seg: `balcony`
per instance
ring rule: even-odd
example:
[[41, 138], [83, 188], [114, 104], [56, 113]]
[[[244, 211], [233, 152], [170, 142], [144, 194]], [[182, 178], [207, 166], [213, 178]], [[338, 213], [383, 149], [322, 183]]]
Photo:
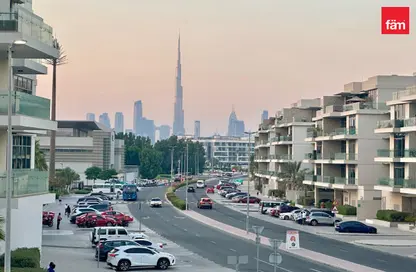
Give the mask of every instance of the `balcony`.
[[335, 153], [333, 157], [333, 160], [357, 160], [357, 154], [353, 153]]
[[337, 136], [342, 135], [346, 136], [351, 135], [356, 135], [356, 128], [339, 128], [337, 129], [331, 133], [331, 136]]
[[[45, 98], [21, 92], [14, 91], [12, 100], [13, 110], [13, 115], [23, 115], [32, 117], [37, 118], [49, 120], [50, 118], [50, 100]], [[8, 93], [0, 93], [0, 115], [7, 115], [8, 111]]]
[[284, 136], [280, 136], [274, 137], [269, 140], [269, 143], [278, 142], [288, 142], [292, 141], [292, 136], [290, 135], [286, 135]]
[[404, 153], [404, 158], [416, 158], [416, 149], [406, 149]]
[[398, 188], [406, 188], [415, 189], [416, 187], [416, 179], [408, 179], [392, 178], [394, 179], [388, 178], [380, 178], [378, 182], [378, 184], [382, 186], [386, 186]]
[[380, 149], [378, 150], [377, 151], [377, 157], [392, 158], [401, 158], [403, 157], [405, 152], [402, 151], [404, 150], [394, 150], [384, 149]]
[[346, 104], [348, 105], [343, 105], [343, 111], [362, 110], [370, 109], [371, 110], [389, 110], [389, 107], [385, 104], [387, 103], [381, 103], [363, 102], [356, 102], [358, 103]]
[[414, 118], [408, 118], [410, 119], [403, 120], [403, 127], [412, 127], [416, 126], [416, 117], [412, 117]]
[[322, 180], [322, 176], [314, 175], [305, 175], [304, 181], [305, 180], [315, 182], [320, 181]]
[[376, 128], [378, 129], [391, 128], [399, 128], [403, 127], [404, 123], [404, 120], [385, 120], [381, 121], [378, 121], [377, 124]]
[[335, 177], [334, 179], [334, 183], [336, 184], [349, 185], [355, 185], [356, 183], [356, 179], [354, 178], [339, 177]]
[[[31, 169], [14, 169], [12, 178], [13, 186], [13, 191], [12, 193], [13, 197], [20, 197], [34, 195], [45, 194], [49, 192], [48, 171], [39, 171]], [[0, 197], [4, 198], [6, 195], [6, 173], [2, 173], [0, 176]]]
[[270, 128], [270, 125], [261, 124], [259, 127], [259, 132], [262, 133], [267, 133]]
[[307, 138], [315, 138], [323, 135], [322, 129], [318, 128], [308, 128], [307, 131]]
[[324, 183], [334, 184], [335, 182], [335, 177], [329, 176], [324, 176], [322, 180], [323, 184]]
[[265, 156], [257, 156], [256, 155], [255, 160], [260, 160], [258, 161], [264, 160], [268, 160], [271, 158], [267, 155], [263, 155]]

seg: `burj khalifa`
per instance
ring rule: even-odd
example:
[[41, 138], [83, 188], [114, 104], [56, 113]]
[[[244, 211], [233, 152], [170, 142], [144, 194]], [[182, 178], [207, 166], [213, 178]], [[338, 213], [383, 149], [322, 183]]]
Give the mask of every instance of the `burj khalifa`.
[[180, 36], [179, 34], [178, 43], [178, 56], [177, 63], [176, 86], [176, 93], [174, 107], [174, 112], [173, 131], [173, 135], [180, 136], [186, 135], [185, 134], [184, 121], [183, 98], [183, 89], [181, 81], [182, 76], [181, 67], [181, 55], [180, 40]]

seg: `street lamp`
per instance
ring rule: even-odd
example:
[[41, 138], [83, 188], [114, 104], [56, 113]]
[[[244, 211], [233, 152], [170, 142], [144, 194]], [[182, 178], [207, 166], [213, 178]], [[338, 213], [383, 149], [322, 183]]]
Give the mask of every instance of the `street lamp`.
[[23, 45], [27, 42], [23, 40], [16, 40], [10, 44], [8, 48], [8, 70], [9, 74], [8, 81], [8, 116], [7, 131], [6, 164], [7, 173], [6, 176], [6, 202], [5, 235], [5, 243], [4, 266], [4, 272], [11, 272], [11, 220], [12, 208], [11, 204], [12, 200], [12, 188], [13, 190], [12, 181], [12, 144], [13, 139], [12, 130], [12, 125], [13, 103], [12, 95], [14, 87], [14, 80], [12, 60], [13, 47], [16, 45]]
[[188, 141], [186, 144], [186, 159], [185, 164], [186, 162], [185, 167], [185, 174], [186, 190], [185, 192], [186, 196], [186, 210], [188, 210], [188, 180], [187, 176], [188, 172], [188, 165], [189, 163], [188, 154], [189, 156], [188, 151], [189, 153], [188, 145]]
[[247, 203], [246, 220], [246, 233], [249, 234], [249, 211], [250, 187], [250, 167], [251, 149], [251, 135], [255, 133], [256, 132], [251, 132], [249, 131], [244, 133], [248, 135], [248, 146], [247, 150], [248, 154], [248, 177], [247, 196]]

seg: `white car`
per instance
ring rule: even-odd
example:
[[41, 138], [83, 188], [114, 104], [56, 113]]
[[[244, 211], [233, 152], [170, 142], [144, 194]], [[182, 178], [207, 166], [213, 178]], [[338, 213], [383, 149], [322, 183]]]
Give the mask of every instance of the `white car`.
[[196, 187], [199, 188], [205, 188], [205, 182], [202, 180], [198, 180], [196, 184]]
[[159, 198], [152, 198], [150, 202], [150, 206], [153, 207], [162, 207], [162, 200]]
[[279, 215], [279, 219], [287, 220], [291, 220], [292, 218], [292, 212], [288, 212], [286, 213], [282, 213]]
[[133, 268], [155, 267], [162, 270], [166, 270], [170, 266], [176, 265], [176, 260], [174, 256], [170, 254], [158, 251], [158, 250], [140, 246], [122, 246], [112, 250], [108, 253], [107, 262], [108, 266], [115, 268], [119, 271], [127, 271]]

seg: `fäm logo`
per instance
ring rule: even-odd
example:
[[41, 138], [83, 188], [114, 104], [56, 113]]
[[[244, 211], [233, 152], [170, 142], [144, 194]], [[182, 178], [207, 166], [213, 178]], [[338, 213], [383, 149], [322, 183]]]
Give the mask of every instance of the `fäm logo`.
[[405, 34], [405, 35], [410, 33], [410, 7], [382, 7], [381, 12], [381, 33], [384, 34]]

